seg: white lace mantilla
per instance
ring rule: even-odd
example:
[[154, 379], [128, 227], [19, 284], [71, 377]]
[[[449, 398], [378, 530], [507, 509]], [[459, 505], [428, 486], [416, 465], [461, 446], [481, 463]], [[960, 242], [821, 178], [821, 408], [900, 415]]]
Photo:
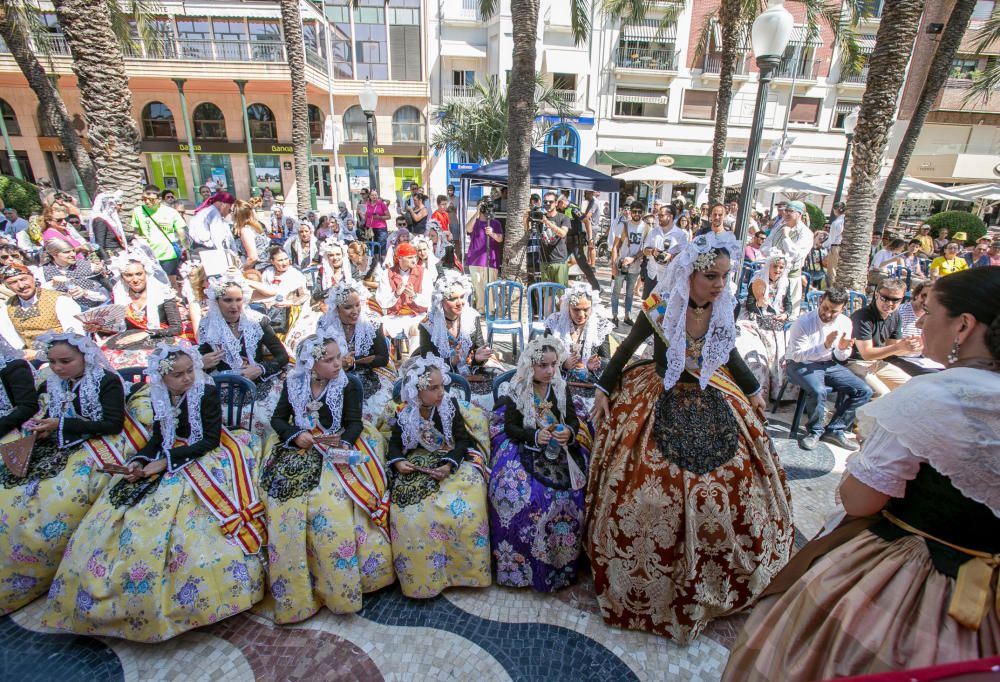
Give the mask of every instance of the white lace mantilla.
[[[201, 403], [205, 390], [205, 385], [213, 380], [204, 373], [201, 355], [196, 348], [185, 342], [178, 344], [169, 344], [162, 341], [150, 356], [146, 374], [150, 379], [150, 398], [154, 414], [161, 427], [162, 441], [162, 449], [165, 453], [171, 449], [176, 438], [179, 415], [183, 404], [187, 402], [189, 432], [188, 443], [196, 443], [204, 438], [201, 414]], [[194, 366], [195, 379], [192, 385], [174, 406], [169, 391], [163, 380], [161, 364], [168, 356], [183, 353], [191, 359]]]
[[100, 349], [90, 338], [73, 333], [60, 333], [48, 332], [36, 338], [35, 347], [40, 350], [39, 357], [42, 361], [47, 360], [46, 352], [53, 343], [62, 342], [68, 343], [83, 354], [85, 367], [83, 376], [74, 381], [60, 379], [55, 373], [49, 373], [46, 384], [46, 391], [49, 397], [47, 412], [49, 417], [60, 419], [66, 416], [76, 397], [79, 396], [82, 417], [92, 421], [100, 421], [103, 417], [103, 411], [100, 399], [100, 387], [105, 371], [118, 375]]

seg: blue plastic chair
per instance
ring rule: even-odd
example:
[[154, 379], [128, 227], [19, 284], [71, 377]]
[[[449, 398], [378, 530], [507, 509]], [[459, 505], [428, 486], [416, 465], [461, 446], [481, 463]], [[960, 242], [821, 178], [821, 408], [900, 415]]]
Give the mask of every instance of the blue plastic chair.
[[381, 262], [386, 255], [383, 251], [381, 244], [376, 241], [367, 241], [365, 243], [367, 247], [369, 256], [375, 260]]
[[257, 393], [256, 387], [252, 381], [240, 375], [233, 373], [220, 373], [213, 376], [214, 380], [219, 392], [224, 412], [223, 417], [225, 426], [232, 428], [242, 428], [244, 412], [248, 406], [247, 425], [252, 424]]
[[745, 261], [741, 267], [738, 294], [738, 300], [742, 301], [745, 300], [749, 293], [749, 284], [755, 274], [763, 266], [764, 261]]
[[[461, 392], [461, 397], [467, 402], [471, 400], [471, 386], [465, 377], [457, 373], [449, 372], [448, 374], [451, 380], [448, 388], [450, 392], [457, 390]], [[392, 397], [393, 401], [398, 403], [401, 399], [401, 390], [403, 379], [399, 379], [394, 383]]]
[[[487, 329], [487, 341], [491, 346], [494, 333], [509, 334], [517, 337], [517, 343], [514, 348], [515, 356], [524, 345], [523, 330], [520, 320], [523, 309], [524, 287], [519, 283], [505, 280], [501, 280], [488, 284], [485, 288], [485, 314]], [[517, 292], [517, 314], [515, 319], [514, 296]]]
[[319, 266], [311, 266], [301, 270], [302, 274], [308, 278], [310, 290], [311, 289], [315, 288], [317, 279], [319, 275]]
[[499, 391], [502, 385], [510, 381], [513, 377], [516, 370], [511, 369], [495, 377], [493, 383], [492, 391], [494, 403], [499, 400]]
[[817, 290], [810, 290], [806, 296], [806, 309], [808, 312], [817, 308], [821, 299], [825, 292]]
[[558, 311], [561, 297], [566, 288], [562, 284], [544, 282], [532, 284], [527, 288], [528, 306], [528, 316], [529, 342], [537, 334], [545, 334], [545, 320], [551, 314]]
[[898, 265], [892, 265], [887, 267], [887, 273], [889, 277], [899, 279], [905, 282], [907, 293], [910, 290], [912, 281], [912, 273], [909, 267]]
[[148, 378], [145, 374], [146, 367], [127, 367], [118, 369], [118, 373], [126, 385], [126, 398], [130, 397], [142, 386], [148, 382]]
[[855, 291], [849, 291], [848, 312], [849, 315], [867, 306], [868, 304], [868, 300], [865, 294]]

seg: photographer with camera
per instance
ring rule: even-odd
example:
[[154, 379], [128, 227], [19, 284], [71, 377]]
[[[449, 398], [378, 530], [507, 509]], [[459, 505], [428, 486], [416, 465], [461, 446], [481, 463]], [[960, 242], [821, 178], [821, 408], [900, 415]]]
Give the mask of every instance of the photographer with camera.
[[613, 281], [611, 300], [613, 324], [617, 327], [619, 323], [618, 311], [621, 288], [625, 285], [625, 314], [624, 323], [629, 326], [633, 324], [631, 313], [636, 282], [640, 274], [643, 242], [647, 234], [647, 226], [643, 220], [644, 204], [640, 201], [634, 201], [629, 208], [629, 218], [621, 232], [616, 239], [611, 251], [611, 265]]
[[473, 285], [477, 309], [483, 311], [485, 307], [484, 289], [487, 284], [497, 278], [500, 265], [504, 235], [503, 226], [493, 215], [494, 206], [492, 200], [484, 199], [479, 202], [476, 214], [466, 223], [466, 233], [469, 237], [469, 246], [466, 255], [466, 267]]
[[557, 203], [557, 207], [570, 221], [570, 229], [567, 235], [567, 245], [569, 253], [573, 255], [577, 263], [591, 287], [600, 292], [600, 286], [593, 269], [596, 258], [592, 230], [591, 212], [593, 208], [593, 192], [588, 190], [585, 194], [587, 209], [583, 210], [574, 204], [565, 196], [560, 196]]
[[428, 210], [425, 204], [427, 197], [418, 188], [414, 190], [404, 208], [404, 214], [408, 228], [413, 235], [421, 235], [426, 232], [428, 215]]
[[544, 195], [543, 203], [544, 213], [540, 218], [541, 230], [543, 271], [542, 280], [560, 284], [564, 286], [568, 285], [568, 252], [566, 238], [571, 226], [569, 218], [563, 213], [558, 210], [555, 192], [548, 191]]
[[667, 204], [660, 208], [657, 218], [657, 223], [649, 232], [643, 242], [643, 298], [648, 297], [656, 285], [659, 274], [675, 255], [679, 253], [689, 239], [685, 231], [675, 226], [675, 209], [673, 205]]

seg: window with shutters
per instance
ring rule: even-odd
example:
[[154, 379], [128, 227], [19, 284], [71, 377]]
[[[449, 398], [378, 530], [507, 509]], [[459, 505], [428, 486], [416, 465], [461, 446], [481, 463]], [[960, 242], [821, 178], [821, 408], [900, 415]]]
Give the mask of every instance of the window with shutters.
[[424, 141], [424, 129], [423, 118], [419, 110], [409, 105], [398, 108], [394, 113], [392, 119], [392, 143], [419, 143]]
[[385, 20], [385, 8], [380, 2], [378, 6], [354, 6], [354, 35], [355, 57], [357, 64], [356, 79], [389, 80], [388, 44]]
[[421, 50], [420, 27], [408, 25], [390, 25], [389, 30], [392, 67], [392, 79], [402, 81], [421, 81]]
[[324, 132], [325, 116], [320, 108], [315, 105], [308, 104], [308, 114], [310, 134], [310, 138], [314, 143], [322, 141]]
[[971, 19], [975, 21], [985, 21], [990, 19], [995, 9], [996, 5], [995, 0], [977, 0]]
[[366, 142], [367, 138], [367, 129], [366, 118], [363, 111], [359, 105], [353, 105], [347, 109], [343, 115], [343, 123], [344, 135], [347, 142]]
[[833, 116], [831, 122], [831, 130], [843, 130], [846, 118], [854, 111], [860, 107], [861, 103], [858, 101], [848, 101], [838, 100], [835, 105]]
[[615, 104], [614, 115], [621, 117], [635, 117], [665, 119], [667, 115], [668, 95], [666, 91], [629, 88], [618, 87], [615, 93]]
[[699, 120], [715, 120], [716, 116], [716, 101], [717, 97], [715, 91], [685, 90], [681, 116], [682, 119]]
[[789, 123], [814, 126], [818, 125], [819, 119], [819, 115], [822, 99], [816, 98], [795, 96], [792, 98], [789, 116]]

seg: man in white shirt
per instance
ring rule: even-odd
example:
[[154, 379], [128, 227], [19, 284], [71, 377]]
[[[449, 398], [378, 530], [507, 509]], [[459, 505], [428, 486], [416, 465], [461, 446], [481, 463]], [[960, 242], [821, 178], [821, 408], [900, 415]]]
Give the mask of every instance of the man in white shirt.
[[[854, 344], [852, 322], [843, 312], [849, 298], [848, 291], [835, 287], [825, 291], [817, 308], [798, 318], [789, 332], [786, 349], [787, 379], [806, 393], [805, 409], [807, 434], [800, 440], [800, 446], [808, 451], [814, 449], [820, 440], [853, 451], [859, 446], [845, 435], [854, 424], [856, 410], [871, 400], [873, 390], [843, 364], [850, 356]], [[833, 416], [827, 425], [823, 425], [827, 387], [840, 396]]]
[[643, 244], [643, 254], [645, 258], [645, 268], [643, 294], [644, 299], [649, 296], [656, 284], [660, 272], [684, 246], [688, 240], [687, 233], [675, 226], [674, 206], [668, 204], [661, 207], [658, 217], [658, 223], [649, 231]]
[[3, 215], [6, 220], [6, 224], [4, 230], [4, 236], [12, 243], [27, 251], [37, 250], [37, 247], [32, 243], [27, 231], [29, 226], [28, 222], [24, 218], [19, 216], [17, 210], [12, 207], [7, 207], [3, 209]]
[[834, 206], [833, 213], [834, 217], [830, 225], [830, 232], [824, 245], [828, 248], [827, 263], [827, 280], [830, 285], [834, 285], [836, 282], [835, 278], [839, 261], [846, 210], [846, 203], [840, 202]]
[[35, 338], [47, 331], [84, 333], [83, 324], [75, 317], [81, 313], [81, 307], [70, 297], [51, 290], [44, 290], [39, 287], [34, 274], [22, 263], [10, 263], [0, 267], [0, 281], [15, 294], [4, 305], [0, 306], [0, 334], [16, 349], [25, 349], [25, 357], [28, 361], [34, 358], [36, 351], [30, 347]]
[[642, 247], [647, 231], [647, 226], [643, 219], [643, 203], [635, 200], [630, 207], [630, 217], [611, 249], [611, 272], [613, 279], [611, 302], [613, 323], [617, 328], [619, 321], [618, 312], [621, 289], [625, 285], [625, 314], [624, 323], [630, 327], [633, 323], [631, 316], [634, 289], [640, 273], [641, 265]]
[[786, 256], [791, 304], [790, 317], [797, 317], [803, 296], [802, 267], [813, 246], [814, 238], [812, 231], [802, 222], [802, 217], [806, 210], [802, 201], [790, 201], [785, 206], [782, 224], [770, 233], [761, 248], [762, 253], [769, 256], [772, 250], [778, 250]]

